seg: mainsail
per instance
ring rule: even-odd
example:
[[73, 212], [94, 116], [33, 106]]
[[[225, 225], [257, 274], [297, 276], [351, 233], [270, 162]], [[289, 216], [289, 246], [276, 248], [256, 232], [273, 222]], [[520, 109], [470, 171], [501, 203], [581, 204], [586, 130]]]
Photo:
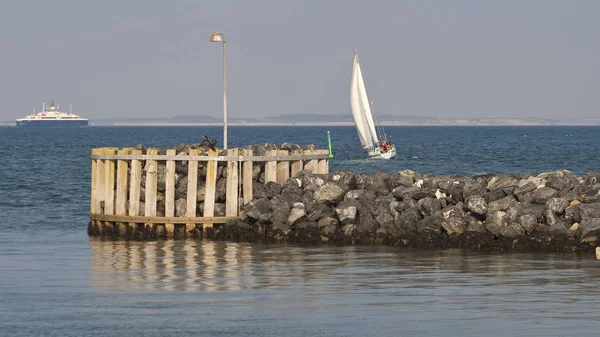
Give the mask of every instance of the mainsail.
[[351, 109], [361, 143], [364, 149], [374, 148], [378, 143], [378, 139], [372, 114], [359, 62], [357, 53], [355, 52], [350, 94]]

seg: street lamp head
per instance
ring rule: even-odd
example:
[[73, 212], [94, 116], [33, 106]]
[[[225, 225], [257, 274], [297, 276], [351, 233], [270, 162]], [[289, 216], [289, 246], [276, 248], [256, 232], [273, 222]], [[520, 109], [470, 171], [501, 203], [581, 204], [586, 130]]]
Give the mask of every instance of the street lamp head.
[[209, 41], [212, 42], [225, 42], [225, 37], [223, 33], [219, 32], [214, 32], [210, 37]]

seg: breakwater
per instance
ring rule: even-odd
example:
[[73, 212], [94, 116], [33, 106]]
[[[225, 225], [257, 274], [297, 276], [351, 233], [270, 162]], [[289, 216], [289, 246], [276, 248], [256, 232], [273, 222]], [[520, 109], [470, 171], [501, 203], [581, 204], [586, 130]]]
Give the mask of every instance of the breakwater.
[[[88, 230], [91, 235], [120, 236], [145, 239], [168, 237], [202, 237], [219, 240], [303, 243], [310, 244], [386, 244], [407, 247], [454, 247], [493, 250], [591, 251], [596, 247], [600, 230], [600, 172], [579, 176], [565, 170], [538, 174], [506, 175], [485, 174], [470, 176], [421, 174], [408, 170], [395, 173], [355, 174], [346, 170], [328, 174], [326, 151], [292, 145], [278, 146], [265, 144], [231, 151], [222, 160], [223, 170], [208, 174], [212, 161], [198, 165], [198, 179], [190, 184], [189, 173], [180, 163], [191, 163], [189, 156], [175, 165], [176, 178], [169, 184], [161, 177], [161, 163], [157, 164], [157, 185], [165, 184], [165, 188], [156, 188], [157, 198], [150, 201], [159, 207], [150, 217], [163, 217], [158, 220], [129, 213], [129, 225], [122, 223], [128, 219], [93, 215]], [[206, 213], [206, 182], [209, 176], [217, 177], [215, 198], [221, 205]], [[106, 213], [106, 203], [92, 198], [92, 214]], [[175, 206], [168, 206], [170, 212], [163, 211], [160, 202], [174, 193]], [[145, 177], [154, 177], [153, 162], [144, 165]], [[259, 161], [252, 165], [235, 171], [236, 163], [248, 163], [253, 158]], [[183, 147], [174, 151], [184, 157], [191, 149], [194, 156], [194, 147]], [[235, 156], [238, 152], [252, 150], [262, 156]], [[174, 157], [165, 157], [164, 172], [169, 172], [169, 162]], [[127, 167], [130, 176], [138, 171], [130, 162]], [[246, 178], [227, 179], [245, 170]], [[148, 179], [140, 184], [148, 197]], [[196, 205], [195, 212], [188, 212], [184, 205]], [[144, 209], [154, 212], [146, 197]], [[202, 218], [191, 219], [192, 214], [204, 214]], [[240, 194], [227, 194], [233, 190], [245, 190]], [[92, 168], [94, 172], [106, 171], [107, 163], [103, 169]], [[235, 198], [236, 207], [226, 207]], [[175, 219], [173, 210], [182, 218]], [[153, 191], [155, 182], [149, 185]]]

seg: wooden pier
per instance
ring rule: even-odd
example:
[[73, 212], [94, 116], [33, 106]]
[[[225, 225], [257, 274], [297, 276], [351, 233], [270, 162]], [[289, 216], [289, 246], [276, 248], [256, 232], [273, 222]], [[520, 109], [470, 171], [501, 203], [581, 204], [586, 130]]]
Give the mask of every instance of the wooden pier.
[[[148, 148], [144, 152], [131, 148], [110, 148], [93, 148], [92, 153], [90, 220], [88, 231], [91, 235], [103, 235], [129, 237], [139, 237], [143, 232], [145, 237], [200, 237], [203, 230], [239, 217], [242, 206], [253, 198], [253, 186], [260, 180], [266, 184], [270, 182], [283, 183], [303, 170], [326, 175], [329, 170], [328, 150], [267, 150], [265, 155], [254, 156], [251, 149], [229, 149], [220, 154], [214, 150], [203, 151], [196, 148], [190, 148], [179, 154], [175, 148], [160, 151], [156, 148]], [[216, 206], [224, 206], [224, 210], [217, 210]]]

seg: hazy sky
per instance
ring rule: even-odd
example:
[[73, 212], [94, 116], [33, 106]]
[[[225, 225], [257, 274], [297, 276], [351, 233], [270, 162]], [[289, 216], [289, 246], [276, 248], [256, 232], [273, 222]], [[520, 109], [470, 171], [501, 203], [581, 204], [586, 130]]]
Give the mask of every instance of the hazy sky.
[[506, 0], [491, 1], [363, 0], [247, 0], [243, 1], [211, 0], [0, 0], [0, 120], [10, 120], [40, 109], [42, 103], [53, 99], [66, 110], [71, 102], [75, 112], [89, 118], [140, 117], [164, 117], [187, 114], [222, 115], [222, 50], [220, 44], [208, 42], [213, 31], [223, 31], [227, 38], [229, 116], [236, 117], [263, 116], [298, 113], [350, 114], [349, 89], [354, 48], [358, 49], [370, 99], [374, 100], [377, 114], [410, 115], [449, 117], [600, 117], [600, 19], [600, 1]]

